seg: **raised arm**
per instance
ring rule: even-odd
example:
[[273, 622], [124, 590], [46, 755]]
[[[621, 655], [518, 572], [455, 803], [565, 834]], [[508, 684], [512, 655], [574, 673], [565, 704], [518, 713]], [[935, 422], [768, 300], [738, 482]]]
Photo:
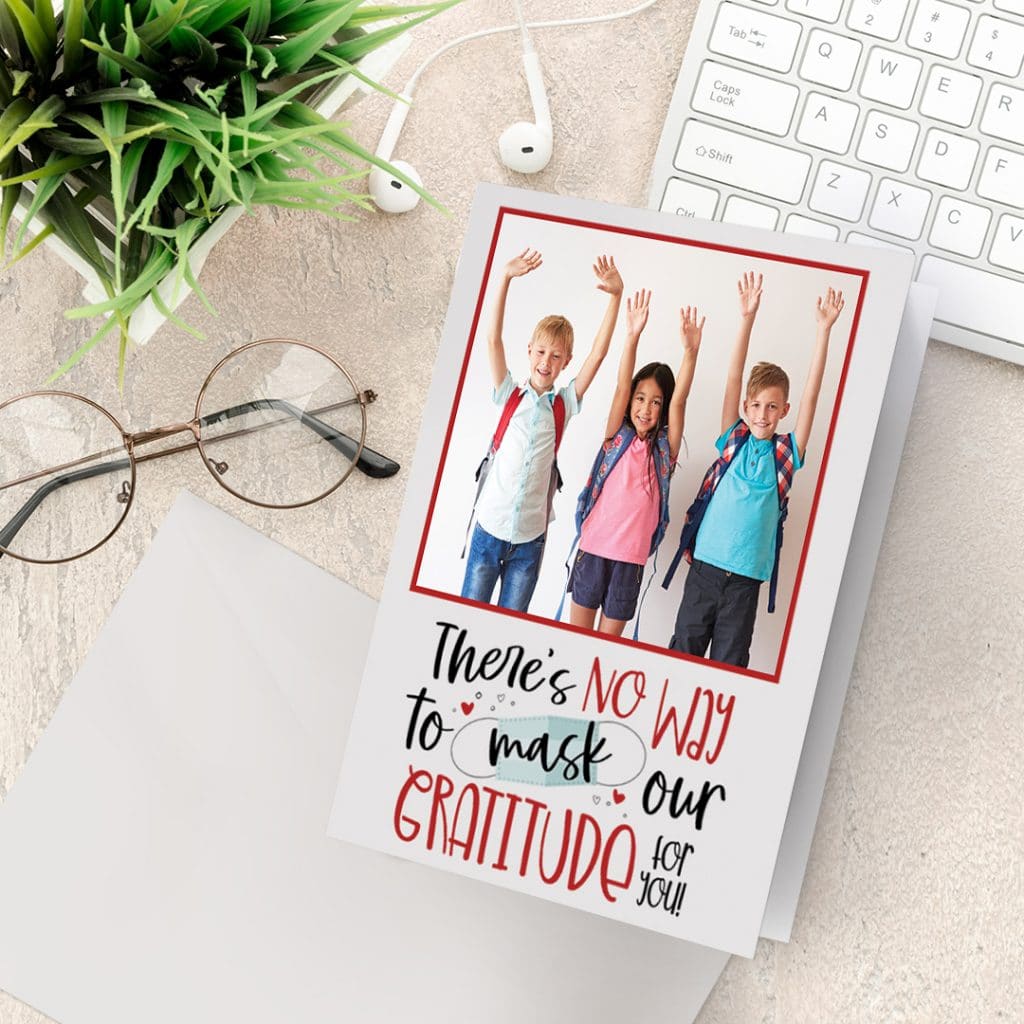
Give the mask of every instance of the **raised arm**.
[[668, 428], [668, 438], [671, 457], [674, 462], [681, 446], [685, 422], [686, 405], [691, 388], [704, 325], [706, 317], [699, 317], [697, 306], [680, 309], [680, 334], [683, 350], [683, 356], [669, 407]]
[[508, 369], [503, 333], [503, 327], [508, 290], [512, 279], [527, 274], [541, 266], [542, 258], [539, 252], [528, 248], [508, 262], [503, 269], [498, 291], [491, 314], [488, 332], [488, 352], [494, 387], [498, 388], [504, 382]]
[[729, 362], [722, 410], [721, 429], [723, 433], [736, 422], [739, 413], [744, 371], [752, 328], [758, 311], [762, 293], [762, 275], [747, 271], [737, 284], [740, 309], [740, 324]]
[[613, 437], [624, 420], [632, 394], [632, 379], [635, 369], [637, 348], [640, 337], [647, 323], [651, 293], [641, 288], [632, 299], [627, 298], [626, 337], [619, 365], [616, 387], [610, 407], [605, 433], [606, 440]]
[[795, 435], [799, 457], [803, 460], [813, 424], [827, 357], [830, 332], [845, 305], [841, 291], [836, 291], [830, 287], [825, 298], [818, 296], [816, 308], [817, 328], [814, 349], [799, 407]]
[[608, 351], [618, 315], [623, 289], [623, 283], [612, 257], [599, 256], [593, 267], [597, 280], [597, 288], [610, 296], [604, 317], [599, 327], [590, 352], [581, 367], [575, 378], [575, 388], [577, 400], [581, 400], [592, 382]]

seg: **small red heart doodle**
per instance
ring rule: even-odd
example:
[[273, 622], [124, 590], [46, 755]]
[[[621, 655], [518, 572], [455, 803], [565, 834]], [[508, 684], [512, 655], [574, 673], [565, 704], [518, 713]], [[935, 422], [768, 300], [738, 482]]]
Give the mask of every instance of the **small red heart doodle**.
[[474, 702], [461, 702], [461, 709], [463, 713], [467, 716], [471, 714], [475, 706]]
[[613, 789], [613, 800], [616, 805], [620, 804], [624, 801], [626, 797], [625, 793], [623, 793], [616, 789]]

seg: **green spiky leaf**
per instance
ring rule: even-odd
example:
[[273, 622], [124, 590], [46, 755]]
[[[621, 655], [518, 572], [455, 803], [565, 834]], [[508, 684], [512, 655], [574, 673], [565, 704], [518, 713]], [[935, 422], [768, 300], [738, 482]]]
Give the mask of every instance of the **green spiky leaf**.
[[60, 367], [63, 373], [108, 335], [117, 333], [120, 373], [126, 356], [132, 315], [168, 273], [175, 284], [153, 303], [174, 323], [188, 329], [173, 311], [180, 291], [191, 288], [205, 304], [188, 257], [190, 246], [230, 206], [273, 205], [343, 220], [370, 206], [363, 190], [364, 163], [387, 167], [338, 125], [324, 119], [306, 104], [313, 92], [348, 74], [377, 89], [354, 62], [416, 23], [445, 9], [453, 0], [387, 7], [375, 0], [64, 0], [61, 15], [54, 17], [50, 0], [0, 0], [0, 225], [6, 240], [10, 221], [17, 221], [15, 260], [26, 257], [45, 239], [57, 237], [94, 270], [106, 298], [71, 312], [72, 317], [102, 316], [104, 324]]

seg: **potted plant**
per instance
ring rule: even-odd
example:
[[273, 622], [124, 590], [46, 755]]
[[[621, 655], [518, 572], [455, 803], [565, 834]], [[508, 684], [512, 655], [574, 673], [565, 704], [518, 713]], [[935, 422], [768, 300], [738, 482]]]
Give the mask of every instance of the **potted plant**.
[[68, 0], [56, 14], [49, 0], [0, 0], [0, 233], [6, 246], [8, 225], [18, 209], [10, 266], [48, 238], [56, 240], [101, 289], [99, 300], [67, 312], [73, 318], [105, 316], [103, 324], [53, 375], [63, 374], [108, 333], [119, 331], [119, 374], [123, 371], [132, 315], [147, 301], [163, 316], [188, 329], [173, 311], [181, 292], [193, 289], [202, 299], [193, 258], [204, 233], [216, 233], [218, 223], [261, 205], [300, 208], [348, 220], [353, 206], [370, 208], [357, 183], [365, 172], [354, 161], [382, 163], [315, 108], [314, 91], [349, 75], [375, 86], [357, 66], [364, 57], [458, 0], [389, 7], [361, 0]]

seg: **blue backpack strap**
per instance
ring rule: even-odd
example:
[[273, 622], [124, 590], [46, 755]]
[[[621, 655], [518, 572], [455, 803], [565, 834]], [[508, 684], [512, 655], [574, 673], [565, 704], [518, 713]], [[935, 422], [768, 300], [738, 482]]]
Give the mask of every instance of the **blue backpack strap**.
[[[595, 502], [608, 471], [601, 473], [605, 461], [609, 453], [606, 442], [598, 450], [588, 478], [578, 497], [575, 519], [576, 525], [576, 533], [565, 564], [567, 578], [555, 616], [555, 621], [561, 621], [571, 568], [572, 559], [580, 540], [583, 522]], [[601, 480], [595, 490], [595, 481]]]
[[640, 620], [644, 601], [657, 573], [657, 551], [655, 549], [652, 569], [647, 584], [643, 589], [635, 617], [634, 627], [632, 639], [638, 642], [639, 636]]
[[779, 517], [777, 526], [773, 569], [769, 584], [769, 595], [767, 611], [772, 614], [775, 610], [777, 588], [784, 523], [788, 515], [788, 496], [794, 470], [793, 461], [793, 448], [790, 435], [775, 435], [774, 446], [779, 504]]
[[769, 596], [767, 610], [770, 614], [775, 611], [776, 596], [780, 561], [780, 557], [783, 535], [783, 525], [788, 513], [788, 498], [780, 507], [776, 535], [775, 558], [769, 584]]
[[571, 547], [565, 563], [565, 567], [567, 572], [567, 577], [555, 616], [555, 621], [561, 622], [564, 608], [564, 604], [568, 591], [568, 583], [571, 573], [573, 556], [576, 551], [580, 538], [579, 532], [577, 532]]
[[710, 466], [703, 479], [701, 486], [695, 499], [687, 511], [677, 550], [667, 570], [661, 585], [663, 589], [668, 589], [681, 560], [688, 552], [692, 553], [705, 512], [718, 485], [739, 451], [750, 437], [749, 428], [743, 420], [739, 420], [731, 429], [726, 439], [721, 456]]
[[655, 554], [665, 535], [670, 521], [670, 482], [672, 470], [672, 464], [666, 429], [656, 439], [655, 456], [656, 482], [659, 493], [659, 520], [652, 538], [651, 545], [648, 556]]

